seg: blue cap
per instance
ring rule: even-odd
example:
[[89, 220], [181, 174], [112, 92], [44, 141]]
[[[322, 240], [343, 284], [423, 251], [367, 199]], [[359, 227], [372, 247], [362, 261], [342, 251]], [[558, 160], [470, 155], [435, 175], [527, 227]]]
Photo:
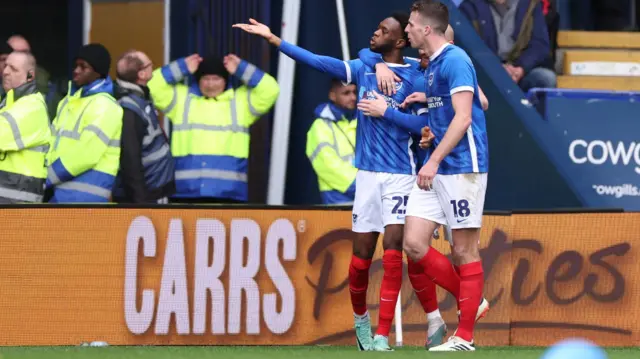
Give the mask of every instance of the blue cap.
[[606, 352], [603, 349], [591, 342], [584, 339], [567, 339], [555, 344], [546, 351], [540, 359], [608, 359]]

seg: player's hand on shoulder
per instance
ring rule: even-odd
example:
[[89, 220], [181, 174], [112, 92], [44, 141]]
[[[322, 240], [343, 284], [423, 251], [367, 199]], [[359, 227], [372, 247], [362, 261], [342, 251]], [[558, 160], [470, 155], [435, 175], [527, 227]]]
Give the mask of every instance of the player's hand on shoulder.
[[399, 106], [403, 109], [410, 105], [414, 103], [427, 103], [427, 98], [425, 93], [423, 92], [415, 92], [410, 95], [406, 97], [402, 104]]
[[386, 64], [382, 63], [378, 63], [375, 68], [376, 70], [376, 76], [378, 87], [378, 89], [388, 96], [394, 95], [396, 92], [396, 88], [395, 84], [402, 81]]
[[426, 126], [422, 128], [421, 133], [421, 138], [419, 144], [420, 148], [425, 149], [429, 148], [432, 144], [435, 137], [433, 133], [431, 131], [429, 126]]
[[357, 105], [358, 110], [362, 111], [365, 116], [376, 117], [382, 117], [386, 111], [388, 106], [386, 100], [381, 95], [374, 91], [373, 92], [375, 99], [364, 99], [359, 101]]

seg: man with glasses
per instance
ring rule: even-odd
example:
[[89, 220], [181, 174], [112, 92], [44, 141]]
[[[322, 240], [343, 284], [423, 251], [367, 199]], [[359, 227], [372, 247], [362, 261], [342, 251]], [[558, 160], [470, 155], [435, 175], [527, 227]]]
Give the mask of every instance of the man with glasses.
[[122, 203], [168, 203], [168, 197], [175, 193], [175, 166], [168, 141], [160, 125], [147, 85], [152, 78], [153, 64], [147, 55], [140, 51], [130, 50], [121, 56], [116, 65], [117, 78], [114, 94], [119, 103], [123, 108], [123, 124], [121, 142], [120, 168], [114, 190], [114, 201]]

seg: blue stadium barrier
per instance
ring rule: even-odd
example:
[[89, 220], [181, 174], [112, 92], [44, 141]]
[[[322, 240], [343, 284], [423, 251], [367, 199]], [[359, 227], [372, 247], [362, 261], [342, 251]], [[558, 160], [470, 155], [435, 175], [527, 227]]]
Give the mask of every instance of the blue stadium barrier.
[[455, 43], [465, 49], [474, 62], [480, 85], [490, 101], [490, 107], [486, 114], [490, 153], [490, 171], [486, 205], [486, 209], [501, 210], [535, 208], [543, 209], [581, 207], [585, 206], [560, 170], [551, 159], [553, 152], [544, 144], [547, 133], [543, 118], [527, 100], [525, 95], [506, 73], [497, 56], [489, 50], [466, 18], [450, 0], [440, 0], [449, 7], [451, 24], [455, 31]]
[[544, 125], [547, 136], [543, 141], [546, 148], [550, 150], [550, 158], [561, 171], [569, 184], [578, 195], [585, 207], [622, 208], [629, 211], [640, 211], [640, 122], [637, 117], [640, 112], [640, 92], [599, 91], [562, 89], [532, 89], [527, 95], [544, 117]]

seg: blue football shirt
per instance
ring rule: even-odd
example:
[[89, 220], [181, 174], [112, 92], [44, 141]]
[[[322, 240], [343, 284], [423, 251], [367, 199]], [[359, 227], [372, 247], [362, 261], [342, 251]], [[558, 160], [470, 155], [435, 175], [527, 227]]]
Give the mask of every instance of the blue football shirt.
[[[416, 174], [418, 144], [414, 137], [406, 130], [391, 122], [366, 116], [358, 110], [357, 117], [358, 121], [356, 145], [356, 168], [369, 171], [402, 174]], [[427, 110], [423, 105], [422, 110], [416, 106], [406, 110], [400, 109], [399, 105], [411, 94], [416, 91], [415, 87], [421, 80], [422, 75], [411, 62], [402, 65], [386, 63], [390, 69], [403, 80], [396, 84], [396, 94], [389, 96], [383, 95], [378, 88], [375, 70], [358, 59], [344, 62], [347, 69], [347, 83], [355, 82], [358, 87], [358, 102], [362, 99], [374, 99], [374, 91], [384, 97], [389, 107], [408, 113], [413, 112], [419, 114]]]
[[434, 148], [440, 143], [455, 115], [452, 102], [452, 95], [464, 91], [474, 92], [472, 108], [472, 122], [464, 136], [447, 157], [446, 156], [440, 165], [438, 173], [443, 174], [482, 173], [488, 172], [488, 166], [489, 156], [485, 117], [479, 98], [477, 79], [474, 66], [465, 51], [454, 45], [447, 44], [430, 57], [430, 63], [425, 73], [429, 118], [429, 125], [435, 137]]

